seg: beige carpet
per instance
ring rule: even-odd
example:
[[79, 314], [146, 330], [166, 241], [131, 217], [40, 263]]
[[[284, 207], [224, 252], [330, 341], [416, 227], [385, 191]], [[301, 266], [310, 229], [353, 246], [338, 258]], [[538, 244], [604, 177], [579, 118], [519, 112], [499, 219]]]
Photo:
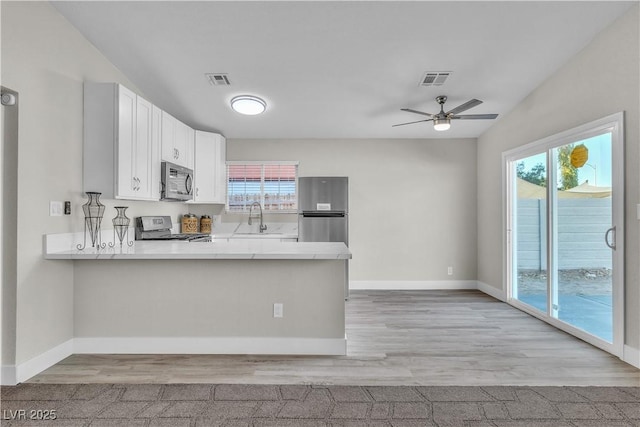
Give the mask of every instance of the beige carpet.
[[1, 391], [2, 426], [115, 426], [130, 427], [179, 426], [189, 427], [212, 426], [351, 426], [370, 426], [505, 427], [593, 427], [640, 426], [640, 387], [443, 387], [377, 386], [231, 385], [178, 384], [156, 385], [93, 384], [73, 385], [51, 384], [23, 384], [15, 387], [3, 387]]

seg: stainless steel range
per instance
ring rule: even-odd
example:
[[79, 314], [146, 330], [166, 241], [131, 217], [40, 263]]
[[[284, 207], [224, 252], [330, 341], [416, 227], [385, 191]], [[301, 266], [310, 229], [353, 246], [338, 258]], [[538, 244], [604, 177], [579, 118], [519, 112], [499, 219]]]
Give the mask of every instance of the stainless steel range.
[[136, 218], [135, 236], [136, 240], [182, 240], [192, 242], [212, 242], [211, 235], [203, 233], [171, 233], [172, 223], [170, 216], [142, 216]]

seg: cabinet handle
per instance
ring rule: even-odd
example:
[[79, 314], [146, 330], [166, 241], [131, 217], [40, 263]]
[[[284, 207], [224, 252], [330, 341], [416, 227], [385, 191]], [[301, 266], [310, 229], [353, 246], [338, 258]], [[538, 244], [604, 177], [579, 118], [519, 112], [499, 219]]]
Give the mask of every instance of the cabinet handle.
[[177, 151], [177, 157], [179, 160], [180, 156], [180, 152], [179, 149], [175, 150]]
[[194, 195], [198, 196], [199, 194], [199, 188], [196, 188], [196, 194]]

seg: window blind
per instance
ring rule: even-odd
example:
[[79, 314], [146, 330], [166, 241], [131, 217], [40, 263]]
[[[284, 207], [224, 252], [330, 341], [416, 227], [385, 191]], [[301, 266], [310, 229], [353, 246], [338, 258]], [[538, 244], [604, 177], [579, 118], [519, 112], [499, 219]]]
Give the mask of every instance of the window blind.
[[227, 162], [227, 212], [248, 212], [252, 203], [257, 202], [262, 206], [263, 211], [272, 212], [297, 212], [297, 174], [298, 164], [290, 162], [249, 163], [237, 162]]

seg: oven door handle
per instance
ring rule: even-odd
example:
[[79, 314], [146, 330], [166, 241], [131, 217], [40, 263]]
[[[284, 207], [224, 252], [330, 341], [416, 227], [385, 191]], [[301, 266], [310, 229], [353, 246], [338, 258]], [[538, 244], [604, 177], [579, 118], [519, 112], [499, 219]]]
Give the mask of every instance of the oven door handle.
[[187, 174], [185, 182], [186, 190], [187, 190], [187, 194], [191, 195], [192, 193], [192, 184], [193, 180], [191, 176], [191, 174]]

